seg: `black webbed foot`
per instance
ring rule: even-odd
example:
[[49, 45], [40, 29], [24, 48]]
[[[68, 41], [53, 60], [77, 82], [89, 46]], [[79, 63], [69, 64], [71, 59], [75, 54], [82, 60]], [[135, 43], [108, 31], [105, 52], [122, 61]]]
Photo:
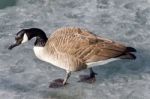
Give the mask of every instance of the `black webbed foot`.
[[96, 73], [92, 70], [92, 67], [90, 70], [90, 75], [80, 75], [80, 79], [79, 82], [81, 82], [90, 83], [90, 84], [95, 82], [96, 80], [95, 74], [96, 75], [98, 74]]
[[96, 80], [95, 76], [92, 76], [92, 77], [89, 75], [80, 75], [80, 80], [77, 82], [83, 82], [91, 84], [95, 82]]
[[49, 88], [58, 88], [63, 87], [69, 83], [67, 83], [63, 84], [64, 79], [63, 81], [63, 79], [57, 79], [51, 82], [50, 83]]

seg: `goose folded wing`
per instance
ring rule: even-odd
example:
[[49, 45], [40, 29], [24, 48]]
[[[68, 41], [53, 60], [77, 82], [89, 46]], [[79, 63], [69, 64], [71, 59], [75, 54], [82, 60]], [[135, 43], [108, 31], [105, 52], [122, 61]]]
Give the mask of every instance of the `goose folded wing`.
[[53, 44], [57, 50], [57, 51], [61, 52], [66, 53], [80, 59], [81, 60], [87, 62], [85, 63], [92, 62], [109, 59], [110, 58], [115, 58], [120, 56], [124, 54], [126, 50], [126, 47], [123, 45], [116, 42], [114, 42], [110, 40], [97, 36], [88, 31], [77, 28], [73, 29], [71, 29], [67, 31], [65, 30], [58, 31], [52, 35], [51, 39], [53, 39]]

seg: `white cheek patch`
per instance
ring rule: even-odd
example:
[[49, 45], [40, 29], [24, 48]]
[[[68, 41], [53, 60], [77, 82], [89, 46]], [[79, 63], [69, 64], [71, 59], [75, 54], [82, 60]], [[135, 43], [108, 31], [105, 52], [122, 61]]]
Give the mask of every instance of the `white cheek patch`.
[[21, 43], [24, 43], [28, 41], [28, 36], [27, 38], [26, 32], [23, 37], [23, 39]]

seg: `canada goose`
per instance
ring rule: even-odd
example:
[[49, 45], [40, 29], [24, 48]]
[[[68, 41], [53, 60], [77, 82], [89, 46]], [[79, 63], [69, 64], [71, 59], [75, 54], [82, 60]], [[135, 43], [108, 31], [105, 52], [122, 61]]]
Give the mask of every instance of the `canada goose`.
[[65, 70], [66, 70], [66, 75], [64, 79], [65, 80], [60, 79], [54, 80], [50, 85], [50, 87], [54, 88], [55, 87], [60, 87], [68, 83], [67, 82], [67, 81], [70, 76], [72, 71], [78, 71], [89, 68], [90, 70], [90, 75], [88, 76], [82, 76], [80, 81], [86, 82], [90, 82], [95, 80], [95, 76], [96, 74], [92, 69], [93, 66], [96, 66], [105, 64], [110, 62], [113, 61], [121, 59], [134, 59], [137, 57], [131, 52], [136, 52], [136, 50], [135, 49], [131, 47], [127, 47], [117, 42], [104, 38], [103, 38], [92, 33], [87, 30], [75, 27], [64, 27], [66, 28], [61, 28], [56, 30], [48, 39], [46, 35], [41, 29], [36, 28], [24, 29], [23, 29], [17, 33], [15, 38], [16, 42], [16, 43], [9, 46], [10, 50], [16, 46], [17, 46], [30, 40], [34, 37], [36, 37], [36, 40], [34, 44], [34, 48], [33, 49], [36, 56], [41, 60], [48, 62]]

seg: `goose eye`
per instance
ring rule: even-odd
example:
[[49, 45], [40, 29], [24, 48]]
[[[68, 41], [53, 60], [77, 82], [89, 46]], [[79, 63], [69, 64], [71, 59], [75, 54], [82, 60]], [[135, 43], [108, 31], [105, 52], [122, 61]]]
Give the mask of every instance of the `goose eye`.
[[20, 37], [15, 37], [16, 42], [17, 41], [21, 41], [23, 39]]
[[19, 38], [20, 37], [15, 37], [15, 40], [18, 40]]

